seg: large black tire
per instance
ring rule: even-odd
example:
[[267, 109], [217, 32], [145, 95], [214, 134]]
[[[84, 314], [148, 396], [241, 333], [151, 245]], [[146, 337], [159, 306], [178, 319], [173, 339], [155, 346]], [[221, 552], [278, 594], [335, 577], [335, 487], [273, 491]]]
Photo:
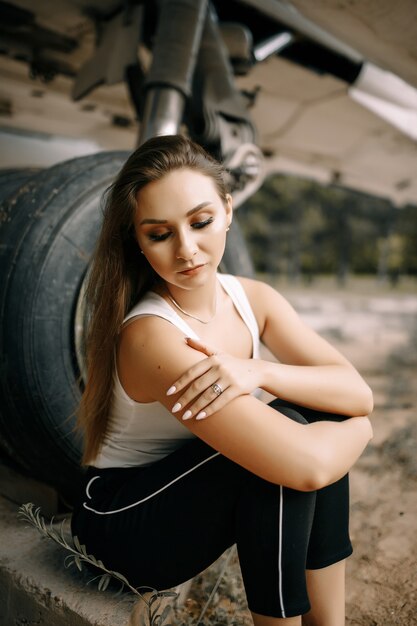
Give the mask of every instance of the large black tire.
[[0, 296], [0, 352], [1, 356], [0, 429], [3, 447], [7, 446], [7, 454], [31, 475], [56, 487], [69, 501], [77, 491], [80, 439], [74, 435], [74, 412], [80, 397], [78, 364], [75, 351], [74, 326], [75, 311], [80, 290], [101, 222], [100, 197], [127, 157], [127, 153], [103, 153], [62, 163], [33, 177], [2, 205], [0, 260], [0, 281], [3, 286]]
[[[4, 168], [0, 170], [0, 223], [8, 219], [11, 210], [14, 205], [12, 196], [18, 192], [19, 188], [27, 182], [31, 177], [36, 175], [40, 170], [40, 168]], [[9, 456], [10, 448], [0, 430], [0, 457], [2, 462], [6, 462], [10, 466], [14, 467], [16, 464], [12, 456]], [[8, 209], [7, 213], [3, 210], [3, 206], [6, 201], [8, 202]]]
[[[80, 291], [101, 223], [100, 198], [127, 157], [127, 153], [113, 152], [79, 158], [62, 163], [31, 178], [2, 205], [0, 260], [0, 280], [3, 286], [0, 296], [0, 348], [2, 372], [0, 394], [0, 436], [2, 449], [27, 473], [55, 487], [70, 502], [76, 494], [80, 475], [79, 464], [81, 445], [80, 438], [74, 434], [75, 410], [80, 398], [80, 360], [77, 356], [75, 323]], [[228, 234], [228, 243], [222, 270], [232, 273], [251, 275], [251, 263], [236, 221]]]
[[19, 169], [13, 168], [0, 169], [0, 203], [1, 203], [14, 193], [31, 177], [39, 172], [39, 168], [23, 168]]

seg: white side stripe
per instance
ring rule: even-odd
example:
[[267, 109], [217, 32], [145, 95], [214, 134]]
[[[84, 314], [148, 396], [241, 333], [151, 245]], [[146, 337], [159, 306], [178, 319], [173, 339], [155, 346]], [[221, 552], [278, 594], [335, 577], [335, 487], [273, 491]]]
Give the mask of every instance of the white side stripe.
[[100, 476], [96, 476], [92, 478], [87, 485], [86, 490], [86, 494], [89, 499], [91, 499], [91, 496], [89, 491], [90, 487], [90, 485]]
[[[140, 500], [131, 504], [126, 506], [119, 509], [108, 511], [100, 511], [96, 510], [89, 506], [84, 502], [83, 507], [97, 514], [104, 515], [113, 514], [121, 512], [134, 507], [144, 502], [160, 493], [185, 476], [212, 459], [220, 455], [219, 451], [211, 456], [201, 462], [192, 468], [188, 470], [155, 492]], [[88, 497], [91, 499], [88, 489], [90, 485], [95, 478], [99, 478], [101, 476], [96, 476], [88, 483], [86, 491]]]
[[283, 511], [283, 487], [281, 484], [280, 489], [280, 493], [279, 516], [279, 534], [278, 557], [278, 566], [279, 582], [278, 580], [279, 588], [279, 594], [280, 602], [282, 613], [282, 618], [286, 617], [283, 599], [282, 582], [282, 533]]

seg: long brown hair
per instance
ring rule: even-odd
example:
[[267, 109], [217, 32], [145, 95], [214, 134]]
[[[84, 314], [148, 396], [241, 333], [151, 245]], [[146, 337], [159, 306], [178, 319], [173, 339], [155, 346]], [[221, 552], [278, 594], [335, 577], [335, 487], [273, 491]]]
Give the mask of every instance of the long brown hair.
[[83, 464], [88, 464], [96, 457], [107, 428], [108, 418], [112, 398], [115, 361], [115, 349], [117, 337], [126, 314], [159, 279], [140, 250], [134, 234], [133, 222], [139, 191], [150, 182], [158, 180], [173, 170], [184, 168], [193, 169], [211, 178], [215, 184], [221, 200], [226, 204], [227, 190], [222, 166], [196, 144], [182, 135], [155, 137], [150, 139], [132, 153], [107, 192], [102, 227], [91, 263], [86, 286], [85, 299], [89, 319], [85, 331], [85, 344], [87, 373], [84, 392], [79, 406], [77, 426], [84, 434], [84, 445]]

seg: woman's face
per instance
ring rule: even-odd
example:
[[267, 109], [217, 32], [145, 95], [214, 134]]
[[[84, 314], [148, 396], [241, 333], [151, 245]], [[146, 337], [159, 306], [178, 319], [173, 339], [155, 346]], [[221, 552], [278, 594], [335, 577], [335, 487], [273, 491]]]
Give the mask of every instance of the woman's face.
[[186, 289], [191, 289], [204, 285], [210, 275], [216, 272], [224, 251], [226, 239], [226, 230], [232, 219], [232, 203], [229, 195], [225, 205], [219, 196], [214, 182], [210, 177], [193, 170], [184, 168], [170, 172], [161, 179], [147, 184], [138, 194], [134, 225], [138, 243], [148, 261], [156, 273], [169, 284]]

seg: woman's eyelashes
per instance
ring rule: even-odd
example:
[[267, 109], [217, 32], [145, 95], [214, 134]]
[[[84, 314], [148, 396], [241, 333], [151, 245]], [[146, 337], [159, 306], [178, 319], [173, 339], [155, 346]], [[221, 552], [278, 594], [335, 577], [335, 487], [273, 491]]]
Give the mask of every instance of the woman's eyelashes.
[[[166, 231], [162, 233], [150, 232], [147, 237], [154, 242], [163, 241], [167, 239], [172, 233], [172, 231]], [[203, 229], [214, 221], [214, 217], [209, 217], [208, 219], [201, 221], [191, 223], [190, 225], [192, 229]]]
[[148, 238], [152, 241], [162, 241], [168, 238], [171, 233], [168, 231], [162, 234], [150, 233], [148, 234]]
[[195, 222], [191, 224], [191, 227], [195, 229], [201, 229], [207, 226], [213, 222], [214, 218], [212, 217], [209, 218], [203, 221]]

